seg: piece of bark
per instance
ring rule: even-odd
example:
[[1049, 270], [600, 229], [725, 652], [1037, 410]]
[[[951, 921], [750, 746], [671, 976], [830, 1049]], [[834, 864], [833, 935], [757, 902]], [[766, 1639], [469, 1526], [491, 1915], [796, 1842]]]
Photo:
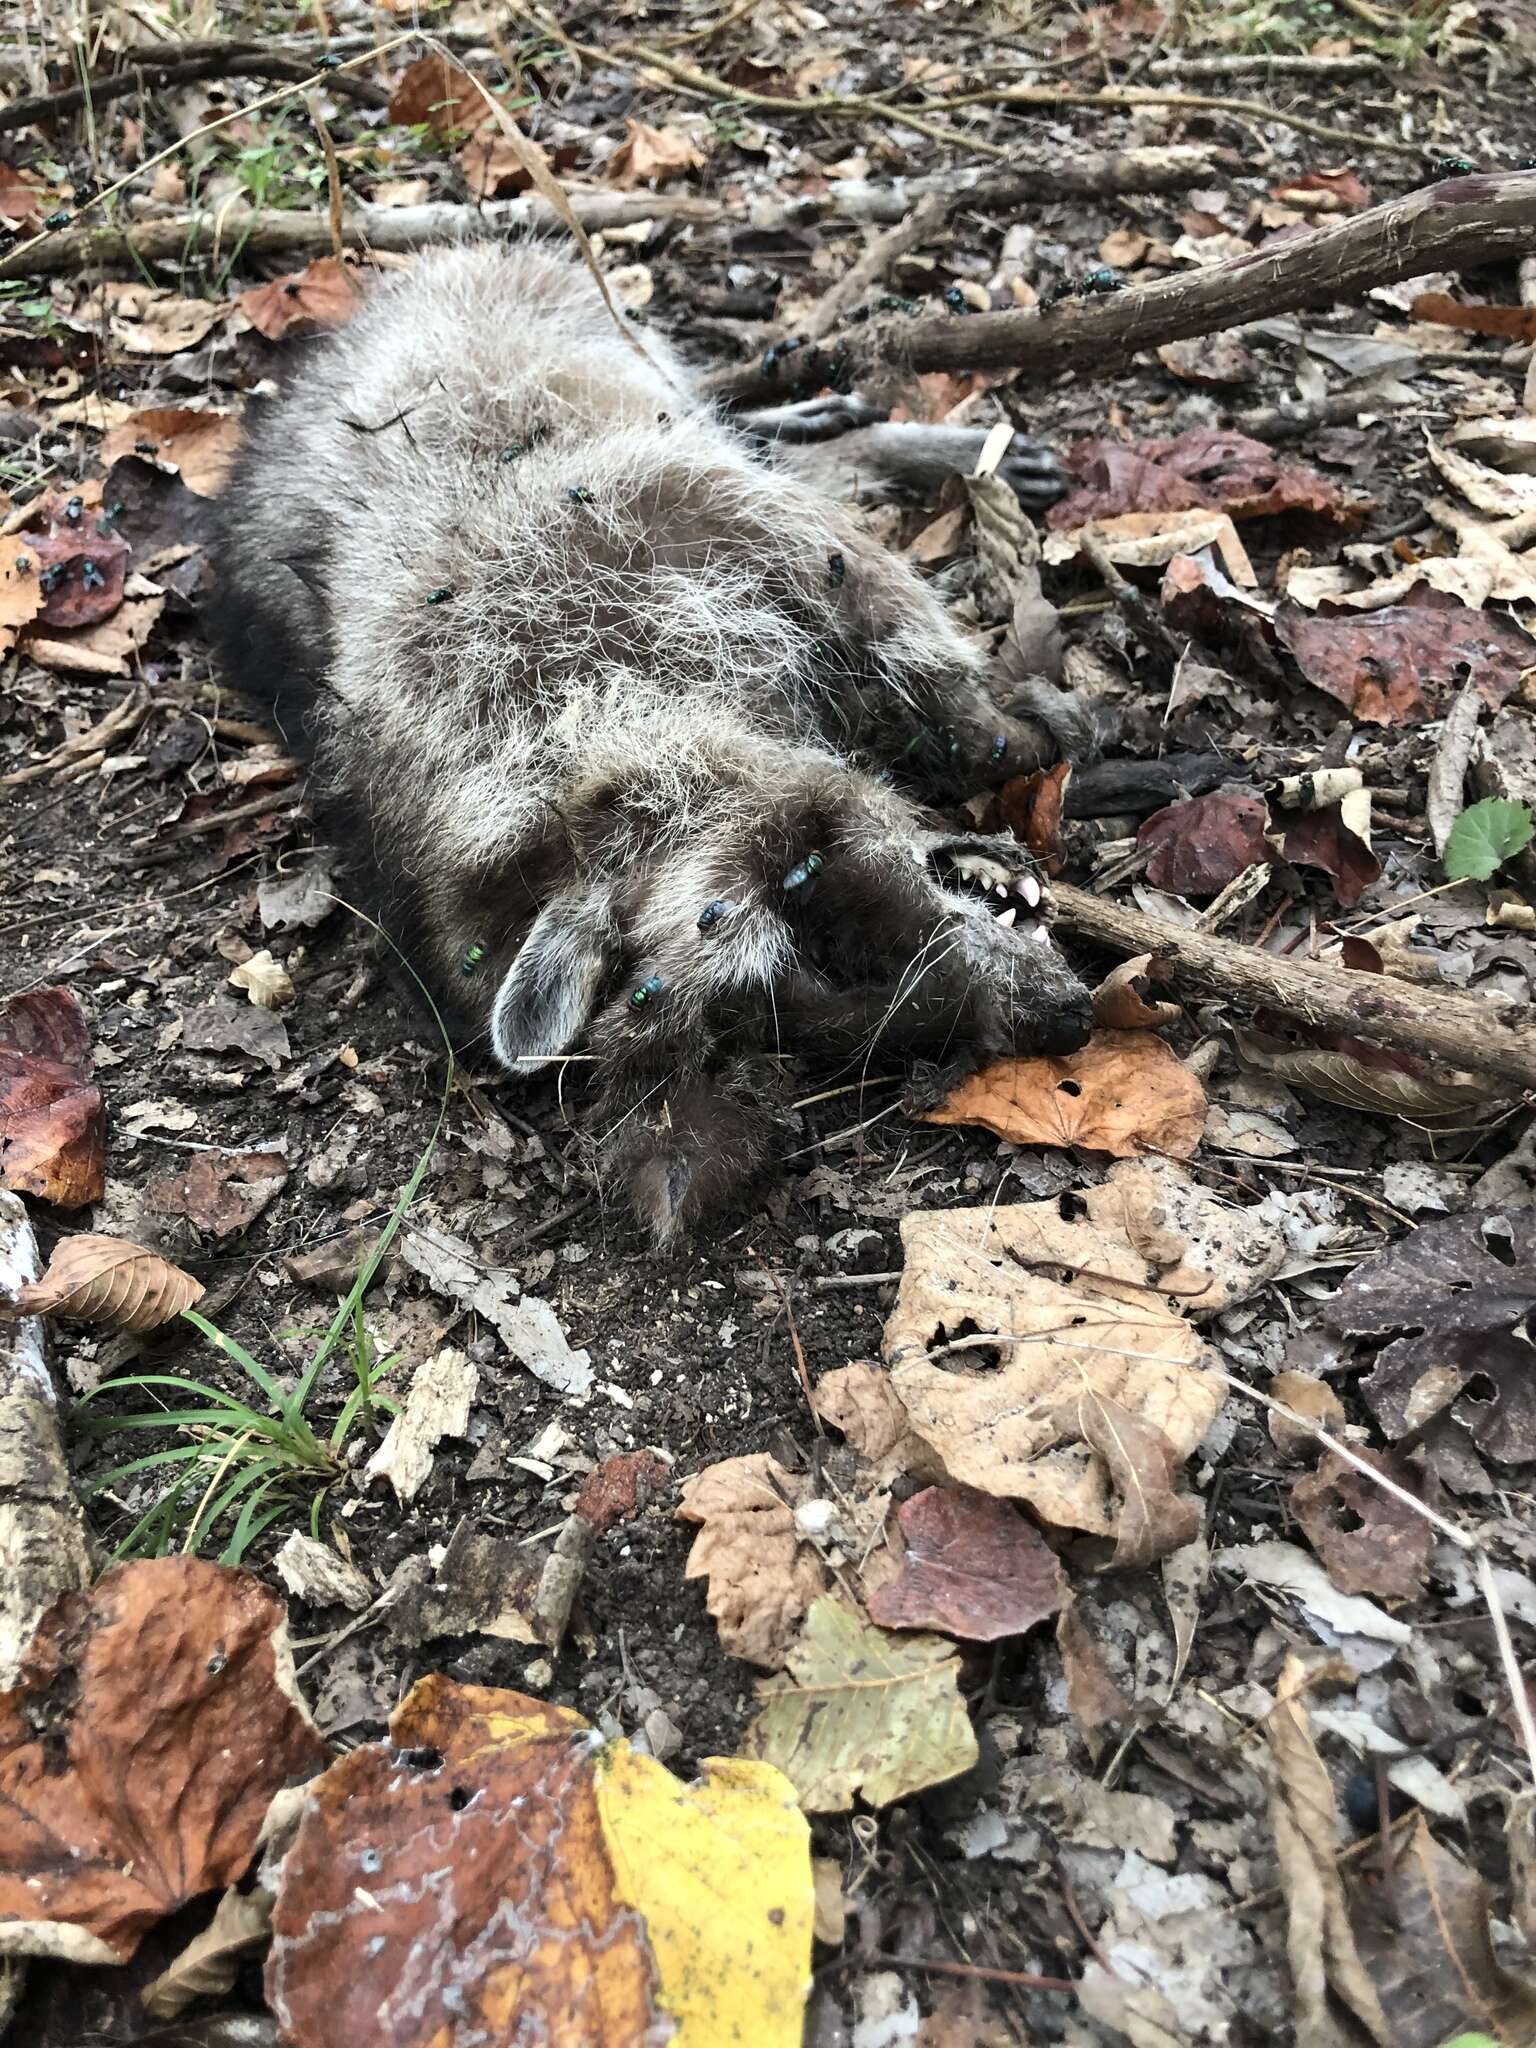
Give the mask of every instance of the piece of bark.
[[[63, 1594], [86, 1585], [91, 1570], [83, 1518], [70, 1481], [63, 1446], [55, 1387], [44, 1356], [42, 1322], [33, 1316], [0, 1323], [0, 1692], [15, 1684], [21, 1658], [43, 1613]], [[39, 1277], [41, 1268], [31, 1227], [21, 1198], [0, 1190], [0, 1290], [11, 1296]]]
[[[178, 54], [173, 44], [152, 58], [142, 56], [134, 66], [92, 77], [87, 85], [75, 85], [0, 107], [0, 133], [60, 119], [89, 105], [95, 110], [119, 98], [151, 89], [158, 93], [204, 79], [250, 77], [302, 82], [316, 76], [312, 60], [233, 42], [214, 51], [191, 57]], [[326, 91], [372, 108], [387, 107], [390, 92], [368, 80], [334, 70], [321, 81]]]
[[736, 402], [820, 388], [835, 367], [840, 384], [857, 386], [879, 368], [915, 372], [1011, 369], [1042, 377], [1070, 369], [1078, 379], [1112, 373], [1155, 345], [1362, 294], [1372, 288], [1432, 270], [1454, 270], [1526, 254], [1536, 231], [1536, 170], [1453, 177], [1386, 204], [1221, 263], [1108, 295], [1068, 300], [1047, 312], [1011, 311], [910, 320], [896, 315], [837, 335], [832, 347], [809, 346], [776, 361], [776, 374], [765, 376], [760, 362], [714, 373], [704, 384], [714, 397]]
[[1172, 144], [1099, 151], [1013, 162], [1001, 170], [974, 166], [882, 182], [860, 179], [834, 180], [823, 193], [753, 205], [753, 226], [810, 225], [829, 219], [884, 225], [900, 223], [921, 200], [934, 194], [975, 211], [1058, 198], [1181, 191], [1214, 176], [1226, 152], [1209, 145]]
[[1312, 961], [1295, 960], [1177, 926], [1068, 885], [1052, 883], [1057, 922], [1069, 932], [1129, 955], [1149, 954], [1171, 966], [1173, 982], [1252, 1007], [1278, 1011], [1322, 1030], [1344, 1033], [1462, 1070], [1499, 1077], [1523, 1091], [1536, 1089], [1536, 1008], [1510, 999], [1468, 996], [1406, 983], [1388, 976], [1351, 971]]

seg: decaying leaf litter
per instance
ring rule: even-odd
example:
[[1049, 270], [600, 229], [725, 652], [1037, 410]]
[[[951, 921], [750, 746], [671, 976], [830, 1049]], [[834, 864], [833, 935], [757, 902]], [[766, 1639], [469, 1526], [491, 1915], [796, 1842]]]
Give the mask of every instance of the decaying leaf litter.
[[[174, 51], [125, 15], [92, 37], [86, 111], [69, 47], [16, 41], [0, 171], [4, 873], [0, 1160], [50, 1255], [6, 1277], [49, 1321], [98, 1568], [127, 1557], [87, 1593], [79, 1544], [0, 1517], [22, 1598], [1, 1761], [16, 1822], [0, 1832], [0, 1944], [35, 1959], [5, 1990], [16, 2040], [134, 2039], [176, 2014], [326, 2040], [345, 1984], [357, 2040], [468, 2039], [536, 2011], [558, 2039], [711, 2041], [744, 2008], [760, 2041], [798, 2039], [809, 1961], [811, 2041], [1322, 2042], [1532, 2039], [1530, 1707], [1512, 1683], [1536, 1625], [1529, 1514], [1533, 1157], [1522, 1044], [1536, 954], [1532, 389], [1536, 232], [1527, 105], [1536, 23], [1521, 6], [1032, 9], [1022, 23], [948, 9], [834, 17], [766, 3], [712, 15], [448, 11], [432, 23], [219, 17]], [[870, 395], [917, 418], [1025, 422], [1061, 448], [1073, 488], [1033, 536], [987, 479], [865, 517], [926, 569], [1061, 735], [1064, 764], [972, 804], [974, 822], [1021, 836], [1060, 884], [1069, 946], [1084, 890], [1157, 922], [1134, 960], [1080, 938], [1102, 1030], [1073, 1060], [1006, 1063], [919, 1119], [894, 1080], [808, 1072], [786, 1174], [710, 1241], [658, 1260], [610, 1209], [577, 1127], [582, 1074], [515, 1092], [474, 1063], [451, 1071], [307, 825], [299, 764], [213, 674], [198, 628], [207, 526], [247, 398], [424, 238], [462, 231], [478, 201], [495, 222], [581, 220], [618, 306], [683, 334], [730, 385], [814, 389], [855, 359]], [[1322, 1013], [1281, 976], [1267, 1005], [1202, 941], [1345, 974]], [[389, 1903], [412, 1867], [458, 1872], [453, 1938], [427, 1938]], [[57, 1447], [58, 1409], [38, 1398], [26, 1321], [5, 1327], [7, 1415]], [[498, 1930], [505, 1896], [539, 1902], [522, 1947]], [[495, 1813], [519, 1797], [541, 1817], [514, 1848]], [[1337, 253], [1307, 287], [1311, 231]]]

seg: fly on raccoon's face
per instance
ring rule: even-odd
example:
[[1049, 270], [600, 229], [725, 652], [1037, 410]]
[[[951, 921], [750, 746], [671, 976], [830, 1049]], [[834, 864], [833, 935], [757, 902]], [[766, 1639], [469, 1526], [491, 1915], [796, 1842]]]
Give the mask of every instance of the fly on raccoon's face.
[[467, 976], [472, 975], [485, 959], [487, 948], [482, 942], [476, 941], [466, 947], [461, 964], [461, 973]]
[[805, 858], [790, 869], [784, 877], [783, 888], [787, 893], [802, 888], [821, 872], [825, 863], [822, 854], [813, 850]]
[[647, 1009], [665, 989], [667, 985], [661, 975], [653, 974], [633, 990], [628, 999], [628, 1007], [635, 1012]]
[[589, 487], [581, 485], [568, 488], [566, 495], [571, 502], [584, 505], [593, 501], [593, 493]]
[[846, 563], [844, 555], [839, 551], [832, 551], [828, 557], [828, 567], [829, 581], [832, 588], [842, 588], [846, 579]]
[[696, 920], [697, 928], [701, 934], [706, 934], [714, 929], [737, 909], [737, 905], [729, 899], [722, 898], [713, 900], [705, 906]]
[[993, 765], [1000, 765], [1007, 756], [1009, 745], [1007, 734], [997, 734], [993, 739], [990, 750], [990, 759]]
[[430, 606], [436, 606], [447, 602], [453, 597], [454, 593], [450, 586], [439, 586], [428, 592], [424, 601]]

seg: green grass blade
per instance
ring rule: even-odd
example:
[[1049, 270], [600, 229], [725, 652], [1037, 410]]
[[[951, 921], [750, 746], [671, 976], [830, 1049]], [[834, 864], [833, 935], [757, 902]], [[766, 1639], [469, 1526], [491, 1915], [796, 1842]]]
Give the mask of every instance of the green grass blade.
[[242, 1562], [250, 1546], [264, 1530], [288, 1511], [289, 1502], [282, 1498], [258, 1514], [262, 1501], [273, 1486], [279, 1483], [275, 1474], [248, 1497], [224, 1550], [220, 1555], [219, 1562], [233, 1566]]
[[246, 1349], [219, 1329], [194, 1309], [182, 1310], [183, 1317], [202, 1332], [216, 1347], [234, 1360], [255, 1382], [275, 1407], [281, 1410], [286, 1398], [282, 1386]]

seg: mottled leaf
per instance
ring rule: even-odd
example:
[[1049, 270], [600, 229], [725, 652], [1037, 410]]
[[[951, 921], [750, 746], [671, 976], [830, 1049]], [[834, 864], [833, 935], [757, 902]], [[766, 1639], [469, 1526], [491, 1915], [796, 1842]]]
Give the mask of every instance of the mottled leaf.
[[1054, 1553], [1046, 1546], [1038, 1531], [1004, 1500], [928, 1487], [902, 1504], [897, 1516], [906, 1547], [899, 1574], [875, 1590], [865, 1602], [871, 1619], [886, 1628], [928, 1628], [969, 1641], [987, 1642], [1023, 1633], [1059, 1609], [1067, 1595], [1066, 1579]]

